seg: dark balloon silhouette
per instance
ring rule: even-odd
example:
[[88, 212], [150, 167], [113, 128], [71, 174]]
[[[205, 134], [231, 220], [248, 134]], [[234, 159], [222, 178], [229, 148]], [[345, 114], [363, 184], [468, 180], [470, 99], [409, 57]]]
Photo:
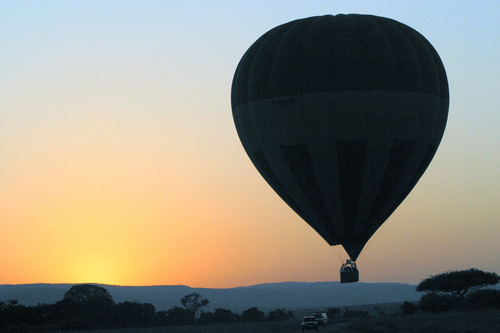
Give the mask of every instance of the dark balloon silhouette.
[[234, 74], [231, 97], [233, 116], [239, 137], [250, 159], [264, 178], [283, 200], [331, 245], [342, 245], [352, 260], [356, 260], [368, 240], [408, 195], [430, 163], [442, 138], [448, 114], [449, 92], [445, 70], [437, 52], [423, 36], [408, 26], [391, 19], [368, 15], [344, 15], [311, 17], [297, 20], [273, 28], [257, 40], [243, 56]]

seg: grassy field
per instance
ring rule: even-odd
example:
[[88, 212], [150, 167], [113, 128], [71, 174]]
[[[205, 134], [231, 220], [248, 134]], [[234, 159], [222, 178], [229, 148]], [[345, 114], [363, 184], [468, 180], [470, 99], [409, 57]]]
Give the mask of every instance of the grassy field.
[[366, 320], [359, 319], [348, 322], [344, 328], [335, 332], [404, 332], [449, 333], [453, 332], [458, 333], [467, 333], [478, 332], [496, 333], [500, 332], [500, 310], [458, 312], [451, 312], [432, 314], [419, 314], [408, 316], [384, 316], [372, 317]]
[[[397, 333], [402, 332], [453, 333], [500, 333], [500, 309], [480, 311], [454, 312], [431, 314], [418, 314], [407, 316], [399, 315], [399, 304], [380, 304], [372, 305], [349, 307], [349, 310], [360, 311], [366, 311], [370, 314], [370, 318], [351, 318], [347, 319], [342, 317], [344, 307], [340, 307], [341, 315], [330, 320], [328, 327], [320, 327], [319, 332], [355, 333], [364, 332]], [[244, 323], [209, 325], [177, 326], [173, 327], [138, 329], [126, 329], [91, 331], [79, 331], [78, 333], [157, 333], [163, 332], [176, 333], [234, 333], [273, 332], [277, 333], [284, 332], [300, 332], [300, 323], [302, 315], [310, 311], [306, 310], [295, 311], [296, 318], [278, 322]]]

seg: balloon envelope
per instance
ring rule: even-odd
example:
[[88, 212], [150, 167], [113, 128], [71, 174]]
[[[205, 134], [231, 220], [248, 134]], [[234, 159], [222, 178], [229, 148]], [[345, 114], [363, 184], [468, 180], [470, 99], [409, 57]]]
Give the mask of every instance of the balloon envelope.
[[250, 159], [264, 178], [283, 200], [331, 245], [341, 244], [352, 259], [356, 260], [367, 241], [406, 197], [422, 175], [433, 157], [442, 138], [448, 114], [449, 92], [445, 69], [436, 51], [424, 37], [412, 28], [391, 19], [375, 16], [350, 14], [344, 15], [311, 17], [286, 23], [267, 32], [254, 43], [243, 56], [234, 74], [231, 97], [234, 120], [239, 137]]

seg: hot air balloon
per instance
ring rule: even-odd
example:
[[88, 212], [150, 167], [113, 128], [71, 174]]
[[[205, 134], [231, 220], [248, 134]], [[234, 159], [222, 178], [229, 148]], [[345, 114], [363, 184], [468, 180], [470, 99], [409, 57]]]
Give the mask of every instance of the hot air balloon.
[[330, 245], [342, 245], [351, 259], [344, 264], [340, 282], [355, 282], [359, 277], [355, 262], [368, 240], [409, 194], [426, 169], [435, 154], [445, 129], [449, 104], [449, 91], [445, 69], [437, 52], [422, 35], [410, 27], [392, 19], [369, 15], [341, 14], [311, 17], [292, 21], [271, 29], [250, 46], [238, 64], [232, 83], [231, 100], [233, 116], [238, 135], [247, 154], [259, 172], [280, 197]]

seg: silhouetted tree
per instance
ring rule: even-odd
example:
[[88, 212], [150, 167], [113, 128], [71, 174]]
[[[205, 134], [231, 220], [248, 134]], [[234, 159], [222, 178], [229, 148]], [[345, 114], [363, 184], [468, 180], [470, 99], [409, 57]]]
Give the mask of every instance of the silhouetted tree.
[[213, 312], [202, 312], [200, 316], [197, 321], [197, 323], [202, 324], [226, 323], [236, 322], [240, 319], [239, 315], [227, 309], [222, 308], [218, 308]]
[[212, 312], [207, 312], [201, 311], [200, 315], [196, 322], [199, 324], [203, 325], [206, 324], [210, 324], [214, 323], [214, 313]]
[[71, 287], [64, 295], [64, 300], [71, 301], [77, 304], [114, 304], [112, 297], [106, 289], [97, 285], [91, 284], [79, 284]]
[[467, 307], [472, 309], [495, 308], [500, 308], [500, 290], [494, 289], [479, 289], [471, 292], [467, 294], [466, 301]]
[[166, 311], [166, 315], [164, 319], [166, 319], [167, 325], [183, 325], [194, 324], [195, 322], [195, 314], [193, 311], [179, 307], [175, 307]]
[[30, 321], [31, 318], [28, 318], [27, 313], [27, 308], [19, 303], [17, 299], [10, 299], [5, 302], [1, 302], [0, 306], [2, 310], [2, 316], [0, 317], [2, 320], [2, 326], [14, 325], [18, 325], [27, 321]]
[[105, 288], [91, 284], [79, 284], [71, 287], [64, 295], [63, 300], [56, 303], [55, 306], [59, 313], [61, 319], [67, 321], [66, 329], [90, 329], [111, 326], [113, 318], [112, 311], [114, 303], [112, 297]]
[[239, 320], [239, 318], [238, 314], [234, 313], [231, 311], [227, 309], [221, 308], [216, 308], [214, 312], [214, 321], [217, 323], [223, 323], [234, 322], [238, 320]]
[[243, 311], [243, 312], [241, 316], [241, 320], [245, 322], [254, 322], [263, 321], [265, 318], [265, 314], [263, 311], [259, 311], [257, 307], [253, 307]]
[[155, 308], [152, 304], [148, 303], [142, 303], [126, 301], [121, 303], [116, 304], [113, 308], [114, 318], [114, 326], [125, 327], [146, 327], [152, 324], [155, 313]]
[[198, 293], [190, 293], [192, 294], [185, 295], [181, 300], [181, 302], [185, 309], [191, 311], [196, 315], [201, 308], [206, 306], [210, 302], [206, 299], [203, 299], [201, 295]]
[[153, 322], [152, 325], [155, 326], [165, 326], [169, 324], [169, 320], [167, 311], [157, 311], [154, 316]]
[[464, 300], [463, 298], [457, 295], [451, 294], [440, 294], [436, 292], [429, 292], [422, 296], [419, 302], [419, 309], [423, 312], [440, 312], [459, 309], [463, 308]]
[[7, 302], [7, 307], [15, 307], [20, 305], [18, 300], [16, 299], [9, 299]]
[[429, 277], [421, 282], [416, 289], [418, 291], [443, 292], [455, 294], [464, 298], [468, 291], [474, 288], [479, 288], [491, 285], [496, 285], [499, 281], [499, 276], [495, 273], [486, 272], [476, 269], [470, 269], [468, 270], [448, 272]]

